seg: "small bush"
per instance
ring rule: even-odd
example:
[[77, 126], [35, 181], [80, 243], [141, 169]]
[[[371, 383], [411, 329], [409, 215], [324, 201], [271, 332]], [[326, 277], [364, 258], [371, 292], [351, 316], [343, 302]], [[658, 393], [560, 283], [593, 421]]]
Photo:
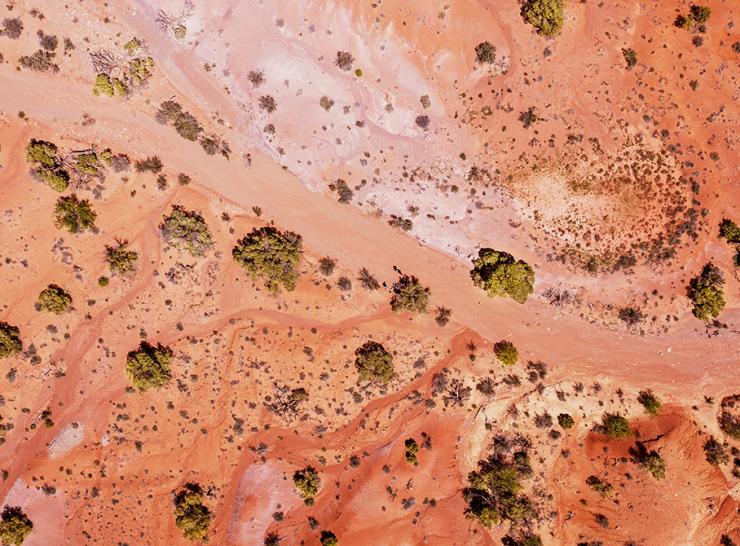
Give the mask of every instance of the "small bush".
[[326, 530], [322, 530], [320, 538], [321, 544], [323, 546], [338, 546], [339, 544], [338, 540], [336, 536], [333, 532]]
[[20, 507], [15, 507], [5, 506], [0, 518], [0, 541], [4, 544], [19, 546], [24, 542], [33, 529], [33, 523], [22, 510]]
[[261, 70], [253, 70], [248, 73], [247, 77], [250, 82], [255, 89], [260, 86], [265, 82], [264, 72]]
[[38, 163], [46, 167], [57, 167], [61, 162], [61, 161], [58, 155], [58, 147], [54, 144], [50, 142], [36, 139], [31, 139], [26, 148], [26, 160], [31, 163]]
[[336, 182], [329, 184], [329, 189], [337, 193], [338, 195], [338, 201], [343, 204], [350, 203], [353, 197], [353, 191], [350, 189], [345, 180], [341, 179], [337, 179]]
[[48, 287], [40, 292], [36, 306], [38, 310], [49, 312], [56, 314], [62, 314], [68, 310], [72, 303], [72, 296], [62, 288], [54, 284], [50, 284]]
[[301, 236], [292, 232], [281, 232], [270, 226], [253, 229], [250, 233], [237, 242], [232, 251], [233, 259], [246, 270], [254, 280], [262, 279], [266, 288], [273, 293], [278, 293], [281, 286], [290, 291], [294, 290], [299, 273], [297, 268], [302, 254], [302, 240]]
[[259, 97], [259, 107], [268, 113], [273, 113], [277, 108], [277, 103], [273, 96], [268, 95]]
[[733, 221], [729, 219], [725, 218], [721, 222], [719, 226], [719, 233], [720, 237], [724, 238], [730, 243], [740, 244], [740, 227]]
[[139, 348], [128, 353], [127, 358], [126, 372], [133, 386], [142, 392], [152, 388], [159, 388], [169, 383], [171, 377], [170, 362], [173, 355], [172, 350], [159, 344], [155, 347], [146, 342], [141, 342]]
[[6, 358], [23, 350], [23, 346], [20, 336], [20, 332], [18, 328], [0, 320], [0, 358]]
[[21, 18], [5, 18], [3, 21], [3, 27], [1, 32], [0, 30], [0, 36], [5, 36], [11, 39], [18, 39], [21, 35], [24, 27]]
[[729, 456], [725, 450], [724, 445], [717, 441], [714, 437], [710, 437], [705, 443], [703, 447], [706, 459], [711, 465], [716, 466], [729, 462]]
[[128, 249], [128, 243], [125, 241], [117, 241], [117, 246], [106, 245], [106, 254], [105, 259], [113, 275], [124, 275], [132, 273], [136, 270], [138, 259], [138, 252]]
[[447, 325], [450, 319], [452, 312], [450, 309], [443, 307], [437, 307], [435, 314], [435, 320], [439, 327], [443, 327]]
[[351, 53], [344, 51], [337, 51], [335, 63], [341, 70], [350, 71], [354, 62], [354, 58]]
[[558, 424], [564, 429], [571, 429], [574, 425], [574, 420], [571, 415], [566, 413], [562, 413], [557, 416]]
[[212, 516], [211, 512], [204, 502], [204, 496], [200, 486], [196, 484], [188, 484], [175, 496], [175, 518], [176, 526], [182, 530], [184, 536], [193, 541], [206, 541], [208, 537], [209, 528]]
[[380, 284], [377, 280], [366, 268], [362, 268], [359, 272], [358, 280], [363, 287], [364, 288], [371, 291], [377, 290], [380, 286]]
[[40, 49], [29, 56], [23, 56], [19, 58], [19, 63], [23, 68], [27, 68], [39, 72], [45, 72], [50, 70], [55, 73], [58, 72], [59, 68], [53, 61], [56, 53]]
[[369, 381], [383, 383], [388, 383], [392, 377], [394, 372], [393, 363], [393, 356], [386, 350], [382, 344], [372, 341], [368, 341], [355, 351], [356, 358], [355, 365], [359, 373], [359, 379], [362, 381]]
[[711, 15], [711, 9], [706, 6], [692, 5], [690, 8], [690, 14], [694, 21], [699, 24], [704, 23], [708, 21]]
[[613, 489], [612, 485], [596, 476], [592, 475], [586, 479], [586, 484], [594, 490], [604, 496], [608, 495]]
[[58, 228], [66, 228], [70, 233], [75, 234], [88, 230], [92, 230], [97, 216], [89, 201], [85, 199], [80, 200], [75, 194], [59, 197], [55, 205], [55, 223]]
[[109, 282], [109, 281], [108, 277], [102, 276], [98, 278], [98, 284], [100, 287], [104, 287], [108, 286]]
[[307, 467], [294, 473], [293, 478], [294, 487], [307, 505], [312, 505], [315, 497], [317, 494], [321, 484], [321, 481], [318, 473], [312, 466], [307, 466]]
[[657, 451], [653, 450], [648, 451], [642, 442], [637, 442], [635, 447], [629, 449], [629, 452], [632, 457], [632, 460], [635, 464], [639, 464], [643, 469], [647, 471], [657, 479], [663, 479], [665, 476], [665, 463], [664, 461]]
[[692, 312], [696, 318], [707, 321], [711, 318], [717, 318], [725, 306], [725, 302], [724, 293], [722, 288], [724, 281], [720, 270], [710, 262], [706, 264], [699, 275], [691, 280], [687, 290], [687, 296], [693, 303], [693, 308]]
[[179, 205], [174, 205], [171, 214], [165, 217], [160, 227], [160, 231], [165, 241], [178, 248], [183, 248], [193, 256], [203, 256], [213, 245], [212, 235], [203, 217], [196, 212], [190, 211]]
[[332, 275], [335, 270], [336, 266], [336, 260], [328, 257], [324, 257], [319, 260], [319, 270], [323, 276], [328, 276]]
[[534, 272], [528, 264], [521, 260], [515, 260], [512, 255], [488, 248], [481, 248], [479, 252], [479, 258], [473, 260], [473, 268], [470, 273], [471, 278], [476, 286], [485, 290], [490, 297], [507, 295], [519, 303], [525, 303], [529, 294], [533, 293]]
[[156, 116], [157, 121], [162, 123], [171, 124], [182, 138], [193, 142], [197, 141], [203, 129], [194, 116], [190, 113], [183, 110], [180, 104], [174, 101], [166, 101], [161, 103], [160, 108]]
[[640, 392], [637, 399], [640, 404], [644, 407], [646, 412], [653, 416], [657, 415], [661, 406], [661, 403], [655, 395], [649, 390]]
[[135, 166], [135, 170], [140, 173], [147, 172], [151, 172], [157, 174], [161, 172], [163, 168], [163, 165], [160, 159], [156, 156], [152, 156], [145, 159], [136, 161]]
[[564, 17], [564, 4], [563, 0], [528, 0], [521, 6], [521, 14], [524, 20], [533, 26], [539, 34], [550, 37], [556, 35], [562, 30]]
[[638, 324], [643, 321], [645, 317], [643, 313], [637, 308], [631, 307], [625, 307], [619, 309], [618, 314], [619, 319], [626, 323], [629, 326], [633, 326]]
[[618, 414], [614, 414], [606, 413], [602, 418], [602, 423], [599, 431], [602, 432], [612, 439], [622, 439], [631, 436], [632, 433], [629, 427], [629, 423], [625, 418]]
[[518, 352], [514, 344], [505, 340], [503, 340], [496, 343], [493, 348], [496, 356], [504, 365], [509, 366], [513, 365], [517, 362], [519, 357]]
[[412, 438], [405, 439], [405, 458], [408, 463], [414, 465], [418, 465], [418, 461], [417, 454], [419, 450], [419, 446], [417, 442]]
[[622, 53], [624, 58], [628, 69], [633, 68], [637, 63], [637, 57], [636, 53], [633, 49], [629, 48], [623, 48]]
[[495, 61], [496, 55], [496, 48], [490, 42], [486, 41], [479, 44], [475, 47], [476, 61], [481, 64], [491, 64]]
[[429, 288], [422, 286], [415, 276], [402, 275], [399, 279], [393, 286], [393, 295], [390, 301], [391, 308], [395, 312], [407, 311], [421, 313], [425, 313], [427, 309], [430, 293]]

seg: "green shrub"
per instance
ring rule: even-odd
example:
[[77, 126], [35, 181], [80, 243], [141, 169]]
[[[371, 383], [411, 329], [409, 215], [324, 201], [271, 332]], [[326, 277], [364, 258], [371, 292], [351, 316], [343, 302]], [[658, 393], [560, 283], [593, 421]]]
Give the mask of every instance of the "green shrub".
[[403, 274], [393, 286], [393, 295], [390, 301], [391, 308], [395, 312], [408, 311], [422, 313], [426, 312], [430, 294], [429, 288], [422, 286], [416, 277]]
[[171, 215], [165, 217], [163, 222], [160, 226], [160, 231], [164, 239], [169, 243], [179, 248], [183, 248], [193, 256], [203, 256], [213, 245], [212, 235], [203, 217], [196, 212], [187, 210], [179, 205], [174, 205]]
[[163, 168], [163, 164], [158, 156], [152, 156], [145, 159], [136, 161], [135, 166], [136, 171], [140, 173], [147, 172], [151, 172], [157, 174], [161, 172]]
[[0, 358], [5, 358], [21, 351], [23, 347], [20, 336], [20, 332], [18, 328], [9, 324], [6, 322], [0, 321]]
[[510, 536], [505, 536], [502, 540], [502, 544], [509, 546], [542, 546], [542, 542], [541, 538], [537, 535], [526, 532], [520, 535], [516, 539]]
[[609, 437], [615, 439], [619, 439], [629, 437], [632, 433], [629, 427], [629, 423], [625, 418], [618, 414], [614, 414], [606, 413], [602, 418], [602, 422], [600, 430]]
[[496, 343], [493, 348], [496, 356], [504, 365], [509, 366], [513, 365], [517, 362], [519, 357], [518, 352], [514, 344], [505, 340], [503, 340]]
[[633, 49], [629, 48], [623, 48], [622, 53], [627, 65], [627, 68], [630, 69], [634, 67], [637, 63], [637, 57], [636, 53]]
[[49, 187], [58, 192], [61, 193], [65, 191], [69, 185], [70, 177], [66, 170], [59, 168], [55, 169], [43, 167], [40, 167], [32, 171], [34, 175], [38, 177], [46, 183]]
[[690, 8], [690, 14], [693, 20], [697, 23], [704, 23], [708, 21], [711, 15], [711, 9], [706, 6], [692, 5]]
[[496, 48], [490, 42], [486, 41], [479, 44], [475, 47], [476, 61], [481, 64], [491, 64], [495, 61], [496, 53]]
[[184, 536], [193, 541], [206, 541], [208, 537], [209, 528], [212, 516], [211, 512], [204, 502], [204, 496], [201, 487], [196, 484], [186, 484], [182, 490], [175, 496], [175, 520], [176, 526], [182, 530]]
[[719, 231], [720, 237], [724, 238], [730, 243], [740, 244], [740, 227], [734, 221], [725, 218], [721, 222], [719, 226]]
[[100, 174], [101, 163], [96, 153], [94, 152], [87, 152], [77, 155], [75, 167], [78, 173], [92, 176], [96, 176]]
[[26, 149], [26, 158], [29, 163], [38, 163], [46, 167], [56, 167], [62, 162], [58, 156], [58, 149], [56, 145], [50, 142], [36, 139], [31, 139]]
[[559, 425], [564, 429], [571, 429], [574, 425], [574, 420], [572, 416], [566, 413], [560, 413], [557, 418]]
[[263, 280], [265, 286], [271, 293], [279, 293], [281, 284], [288, 291], [294, 290], [299, 273], [297, 268], [302, 254], [302, 240], [301, 236], [292, 232], [281, 232], [273, 227], [268, 226], [253, 229], [250, 233], [238, 241], [232, 252], [234, 260], [246, 270], [254, 280], [259, 279]]
[[640, 404], [645, 408], [646, 412], [653, 416], [657, 415], [661, 406], [661, 403], [655, 395], [649, 390], [640, 392], [637, 399]]
[[62, 288], [55, 284], [51, 284], [46, 288], [40, 292], [36, 306], [38, 310], [50, 312], [56, 314], [62, 314], [68, 310], [72, 303], [72, 296]]
[[521, 260], [515, 260], [511, 254], [483, 247], [479, 252], [479, 258], [473, 260], [473, 268], [470, 273], [471, 278], [476, 286], [485, 290], [490, 297], [508, 295], [519, 303], [524, 303], [529, 295], [533, 292], [534, 272], [528, 264]]
[[312, 505], [320, 487], [321, 481], [318, 473], [312, 466], [307, 466], [306, 468], [296, 471], [293, 476], [293, 480], [294, 486], [307, 505]]
[[197, 141], [203, 129], [194, 116], [183, 109], [179, 103], [170, 100], [161, 103], [160, 108], [157, 113], [156, 118], [160, 123], [172, 125], [180, 136], [185, 139], [193, 142]]
[[333, 532], [326, 530], [322, 530], [320, 538], [321, 544], [323, 546], [338, 546], [339, 544], [338, 540], [336, 536]]
[[418, 465], [418, 461], [417, 454], [419, 450], [419, 446], [417, 442], [412, 438], [405, 439], [405, 458], [407, 462], [413, 465]]
[[525, 21], [533, 26], [539, 34], [550, 37], [559, 33], [562, 29], [564, 17], [564, 0], [528, 0], [521, 6], [521, 14]]
[[124, 275], [132, 273], [136, 270], [138, 259], [138, 252], [128, 249], [128, 241], [117, 241], [117, 246], [106, 245], [106, 252], [105, 259], [111, 271], [112, 275]]
[[590, 486], [593, 490], [599, 493], [604, 496], [608, 495], [613, 489], [612, 485], [606, 481], [599, 478], [597, 476], [591, 475], [586, 480], [586, 484]]
[[105, 276], [100, 276], [98, 280], [98, 284], [100, 287], [104, 287], [108, 286], [109, 282], [109, 278]]
[[648, 451], [642, 442], [637, 442], [635, 447], [629, 449], [629, 452], [632, 457], [632, 462], [640, 465], [643, 469], [647, 471], [657, 479], [663, 479], [665, 476], [665, 462], [657, 451], [653, 450]]
[[171, 377], [170, 362], [173, 355], [172, 350], [159, 344], [155, 347], [146, 342], [141, 342], [139, 348], [128, 353], [127, 358], [126, 372], [133, 386], [143, 392], [151, 388], [159, 388], [169, 383]]
[[693, 303], [692, 313], [698, 318], [705, 321], [711, 318], [717, 318], [725, 306], [725, 302], [724, 293], [722, 288], [724, 281], [720, 270], [710, 262], [706, 264], [699, 275], [691, 280], [687, 290], [687, 296]]
[[392, 377], [394, 372], [393, 361], [393, 356], [380, 343], [372, 341], [368, 341], [355, 351], [356, 356], [355, 365], [359, 373], [359, 379], [362, 381], [371, 381], [385, 384], [389, 382]]
[[707, 462], [714, 466], [718, 466], [721, 464], [725, 464], [729, 461], [729, 457], [725, 450], [724, 445], [717, 441], [714, 437], [710, 437], [710, 439], [706, 441], [703, 447]]
[[33, 528], [33, 524], [20, 507], [13, 507], [5, 506], [0, 518], [0, 542], [4, 544], [17, 546], [21, 545], [31, 532]]
[[110, 76], [106, 74], [97, 74], [93, 87], [93, 93], [96, 97], [102, 95], [112, 97], [116, 95], [120, 97], [127, 96], [130, 92], [129, 88], [123, 81], [118, 78]]
[[74, 193], [73, 195], [59, 197], [55, 206], [55, 223], [58, 228], [64, 228], [73, 234], [80, 233], [84, 231], [93, 229], [97, 214], [93, 209], [89, 201], [85, 199], [80, 200]]

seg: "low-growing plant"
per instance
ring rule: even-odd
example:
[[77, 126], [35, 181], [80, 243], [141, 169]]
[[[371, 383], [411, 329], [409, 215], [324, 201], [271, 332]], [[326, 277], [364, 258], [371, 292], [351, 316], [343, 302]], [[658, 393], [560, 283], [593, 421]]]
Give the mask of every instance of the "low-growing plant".
[[322, 546], [339, 546], [339, 542], [336, 536], [333, 532], [326, 530], [322, 530], [320, 540]]
[[138, 252], [128, 249], [128, 241], [117, 241], [116, 246], [106, 245], [105, 254], [105, 258], [112, 275], [126, 275], [135, 272], [138, 260]]
[[332, 275], [335, 270], [336, 266], [336, 260], [329, 257], [322, 257], [319, 261], [319, 270], [323, 276], [328, 276]]
[[562, 413], [557, 416], [558, 424], [564, 429], [569, 429], [573, 427], [575, 423], [573, 418], [570, 414]]
[[142, 341], [138, 349], [128, 353], [127, 358], [126, 372], [133, 386], [142, 392], [152, 388], [159, 388], [169, 383], [171, 376], [170, 362], [173, 355], [172, 350], [160, 344], [154, 346], [144, 341]]
[[201, 487], [197, 484], [190, 483], [185, 485], [183, 489], [175, 496], [175, 522], [177, 527], [182, 530], [184, 536], [193, 541], [206, 541], [208, 537], [209, 528], [212, 516], [211, 512], [205, 504], [205, 498]]
[[661, 406], [661, 403], [655, 395], [649, 390], [640, 392], [637, 399], [640, 404], [644, 407], [646, 412], [653, 416], [657, 415]]
[[2, 30], [0, 30], [0, 36], [5, 36], [11, 39], [18, 39], [21, 35], [24, 27], [21, 19], [17, 17], [15, 18], [4, 18], [3, 23]]
[[719, 237], [726, 239], [728, 243], [740, 244], [740, 226], [730, 219], [724, 218], [719, 225]]
[[377, 290], [380, 286], [380, 284], [377, 280], [365, 267], [359, 270], [358, 280], [363, 287], [364, 288], [371, 291]]
[[72, 303], [72, 296], [62, 288], [55, 284], [49, 284], [49, 286], [40, 292], [36, 305], [37, 310], [49, 312], [56, 314], [61, 314], [67, 311]]
[[476, 286], [485, 290], [490, 297], [507, 295], [519, 303], [524, 303], [529, 295], [533, 292], [534, 272], [528, 264], [521, 260], [515, 260], [511, 254], [483, 247], [479, 252], [479, 257], [473, 261], [473, 268], [470, 273], [471, 278]]
[[51, 71], [55, 73], [59, 71], [58, 65], [53, 62], [55, 58], [55, 52], [42, 49], [39, 49], [33, 53], [34, 54], [21, 56], [18, 61], [21, 66], [34, 71], [41, 72]]
[[418, 461], [417, 454], [419, 450], [419, 446], [415, 439], [411, 438], [405, 439], [405, 454], [404, 454], [406, 461], [410, 464], [414, 465], [418, 465]]
[[724, 279], [720, 270], [710, 262], [705, 265], [700, 274], [692, 279], [687, 289], [687, 296], [692, 301], [693, 305], [692, 313], [698, 318], [706, 321], [712, 318], [717, 318], [725, 306], [725, 300], [723, 288], [724, 283]]
[[606, 481], [599, 478], [597, 476], [591, 475], [586, 480], [586, 484], [590, 487], [595, 491], [605, 496], [609, 494], [613, 489], [612, 485]]
[[0, 320], [0, 358], [6, 358], [22, 351], [23, 347], [22, 341], [20, 337], [20, 330], [15, 326], [13, 326], [6, 322]]
[[476, 61], [481, 64], [491, 64], [495, 61], [496, 55], [496, 47], [489, 42], [485, 41], [475, 46]]
[[407, 311], [421, 313], [425, 313], [428, 305], [430, 293], [429, 288], [422, 286], [416, 277], [403, 274], [393, 286], [393, 295], [390, 301], [391, 308], [395, 312]]
[[517, 362], [519, 357], [517, 349], [512, 342], [503, 340], [496, 343], [493, 348], [496, 356], [504, 365], [509, 366], [513, 365]]
[[637, 442], [635, 447], [628, 449], [634, 463], [640, 465], [643, 469], [647, 471], [657, 479], [663, 479], [665, 476], [665, 462], [656, 450], [648, 450], [642, 442]]
[[18, 546], [22, 544], [32, 531], [33, 527], [33, 523], [23, 511], [20, 507], [15, 507], [5, 506], [0, 517], [0, 541], [2, 544]]
[[716, 466], [729, 462], [729, 456], [726, 451], [724, 445], [718, 441], [714, 437], [710, 437], [704, 444], [703, 447], [706, 459], [711, 465]]
[[75, 194], [59, 197], [55, 205], [55, 223], [58, 228], [66, 228], [70, 233], [75, 234], [94, 229], [94, 225], [97, 215], [90, 203], [87, 199], [80, 199]]
[[355, 365], [359, 373], [359, 379], [362, 381], [371, 381], [385, 384], [389, 382], [392, 377], [394, 372], [393, 363], [393, 356], [386, 350], [382, 344], [374, 341], [367, 341], [355, 351], [356, 358]]
[[307, 505], [312, 505], [321, 485], [321, 481], [318, 473], [312, 466], [308, 466], [303, 469], [296, 471], [293, 476], [293, 480], [294, 486]]
[[203, 217], [195, 211], [190, 211], [179, 205], [174, 205], [171, 214], [165, 217], [160, 227], [160, 231], [165, 241], [178, 248], [183, 248], [193, 256], [203, 256], [213, 245], [212, 235]]
[[445, 307], [440, 306], [436, 309], [435, 316], [435, 320], [437, 324], [441, 327], [443, 327], [447, 325], [449, 321], [452, 314], [451, 310]]
[[629, 427], [628, 421], [622, 415], [611, 413], [605, 413], [602, 419], [602, 423], [598, 430], [613, 439], [621, 439], [631, 436], [632, 432]]
[[351, 70], [354, 59], [353, 55], [351, 53], [344, 51], [337, 51], [335, 62], [336, 66], [345, 71], [349, 71]]
[[637, 308], [633, 307], [623, 307], [618, 310], [618, 317], [629, 326], [633, 326], [638, 324], [642, 322], [645, 317], [641, 310]]
[[556, 35], [562, 30], [564, 18], [564, 0], [526, 0], [521, 7], [521, 15], [525, 21], [533, 26], [539, 34], [550, 37]]
[[626, 63], [628, 69], [633, 68], [637, 63], [637, 55], [634, 49], [630, 48], [623, 48], [622, 53]]
[[232, 251], [233, 259], [246, 270], [253, 280], [261, 279], [268, 290], [275, 294], [279, 292], [281, 286], [288, 291], [294, 290], [299, 273], [298, 267], [302, 254], [302, 240], [301, 236], [290, 231], [282, 232], [271, 226], [267, 226], [253, 229], [250, 233], [237, 242]]

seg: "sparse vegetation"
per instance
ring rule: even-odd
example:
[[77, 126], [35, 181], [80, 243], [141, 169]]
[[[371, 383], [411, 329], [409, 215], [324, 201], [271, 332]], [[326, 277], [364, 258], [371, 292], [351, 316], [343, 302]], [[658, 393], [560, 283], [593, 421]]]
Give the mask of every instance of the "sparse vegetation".
[[644, 407], [646, 412], [653, 416], [657, 415], [661, 406], [661, 403], [655, 395], [649, 390], [640, 392], [637, 399], [640, 404]]
[[328, 276], [332, 275], [335, 270], [336, 266], [336, 260], [329, 257], [322, 257], [319, 261], [319, 270], [323, 276]]
[[657, 451], [653, 450], [648, 451], [644, 444], [641, 442], [637, 442], [635, 447], [629, 449], [629, 452], [632, 458], [632, 462], [639, 465], [645, 470], [649, 472], [655, 479], [663, 479], [665, 476], [665, 462]]
[[557, 416], [558, 424], [564, 429], [570, 429], [575, 425], [574, 420], [572, 416], [566, 413], [562, 413]]
[[740, 227], [733, 221], [729, 219], [725, 218], [721, 222], [719, 226], [719, 237], [726, 239], [728, 243], [740, 244]]
[[66, 228], [70, 233], [75, 234], [94, 229], [94, 224], [98, 214], [93, 210], [89, 201], [85, 199], [80, 200], [74, 193], [73, 195], [59, 197], [55, 205], [55, 225], [59, 228]]
[[273, 113], [277, 108], [277, 103], [275, 99], [270, 95], [264, 95], [259, 98], [259, 107], [268, 113]]
[[678, 15], [674, 23], [676, 27], [686, 29], [691, 29], [696, 25], [700, 25], [706, 23], [709, 19], [711, 15], [711, 10], [709, 7], [696, 5], [691, 5], [690, 10], [688, 15]]
[[476, 286], [485, 290], [490, 297], [507, 295], [519, 303], [524, 303], [529, 295], [533, 292], [534, 272], [528, 264], [521, 260], [515, 260], [511, 254], [483, 247], [479, 252], [479, 257], [473, 261], [473, 268], [470, 273], [471, 278]]
[[506, 340], [502, 340], [493, 345], [494, 352], [498, 360], [503, 364], [507, 366], [513, 365], [517, 362], [519, 357], [518, 352], [514, 344]]
[[179, 248], [183, 248], [194, 257], [203, 256], [213, 245], [212, 235], [203, 217], [195, 211], [190, 211], [179, 205], [174, 205], [171, 214], [165, 217], [160, 227], [160, 231], [164, 239], [170, 244]]
[[729, 462], [729, 456], [726, 451], [724, 445], [717, 441], [714, 437], [710, 437], [704, 444], [703, 447], [706, 459], [709, 464], [716, 466]]
[[326, 530], [322, 530], [320, 538], [321, 544], [323, 546], [339, 546], [339, 542], [336, 536], [333, 532]]
[[329, 184], [329, 189], [334, 192], [338, 193], [338, 202], [345, 204], [350, 203], [353, 197], [353, 191], [350, 189], [345, 180], [341, 179], [337, 179], [334, 183]]
[[408, 463], [414, 465], [418, 465], [418, 461], [417, 454], [419, 450], [419, 446], [417, 442], [413, 438], [409, 438], [405, 440], [405, 458]]
[[161, 172], [163, 168], [163, 164], [158, 156], [152, 156], [142, 160], [137, 160], [135, 164], [135, 168], [136, 172], [140, 173], [147, 172], [151, 172], [157, 174]]
[[159, 388], [167, 384], [171, 379], [170, 363], [173, 353], [171, 349], [160, 344], [154, 346], [144, 341], [140, 345], [138, 349], [128, 353], [127, 358], [126, 372], [133, 386], [142, 392], [153, 388]]
[[696, 318], [707, 321], [711, 318], [717, 318], [725, 306], [725, 301], [723, 289], [724, 279], [719, 269], [710, 262], [705, 265], [700, 274], [692, 279], [687, 289], [688, 298], [693, 302], [693, 308], [692, 312]]
[[183, 489], [175, 496], [175, 522], [177, 527], [182, 530], [184, 536], [193, 541], [206, 541], [208, 537], [209, 528], [212, 516], [211, 512], [205, 504], [205, 500], [203, 492], [199, 484], [185, 484]]
[[624, 307], [619, 309], [618, 314], [619, 319], [623, 321], [626, 325], [630, 326], [634, 326], [640, 323], [644, 320], [645, 316], [638, 308], [632, 307]]
[[536, 123], [542, 121], [542, 119], [537, 113], [536, 109], [533, 107], [529, 107], [528, 109], [520, 113], [519, 120], [522, 124], [525, 129], [529, 128]]
[[526, 0], [521, 8], [521, 14], [524, 20], [535, 28], [538, 33], [544, 36], [551, 37], [557, 35], [562, 29], [564, 18], [564, 0]]
[[388, 383], [392, 377], [394, 372], [393, 363], [393, 356], [386, 350], [382, 344], [374, 341], [368, 341], [355, 351], [356, 358], [355, 365], [359, 373], [359, 380], [383, 383]]
[[337, 51], [335, 63], [341, 70], [350, 71], [354, 62], [354, 58], [351, 53], [344, 51]]
[[628, 48], [623, 48], [622, 53], [626, 63], [627, 68], [630, 69], [634, 67], [637, 63], [637, 55], [634, 49]]
[[597, 476], [591, 475], [586, 480], [586, 484], [594, 490], [604, 496], [608, 495], [613, 489], [612, 485], [606, 481], [599, 478]]
[[0, 320], [0, 358], [6, 358], [19, 352], [24, 348], [20, 337], [20, 332], [18, 328]]
[[3, 26], [1, 31], [0, 29], [0, 36], [4, 36], [14, 40], [19, 38], [21, 35], [24, 27], [21, 19], [16, 17], [17, 18], [5, 18], [3, 21]]
[[117, 241], [116, 246], [106, 245], [105, 256], [106, 261], [111, 271], [112, 275], [126, 275], [132, 273], [136, 270], [138, 259], [138, 252], [128, 249], [128, 241]]
[[308, 466], [303, 469], [296, 471], [293, 476], [293, 484], [301, 497], [307, 505], [312, 505], [320, 487], [321, 481], [318, 473], [312, 466]]
[[61, 192], [65, 191], [69, 184], [70, 176], [68, 171], [64, 167], [56, 145], [47, 141], [32, 139], [27, 146], [26, 151], [26, 160], [34, 166], [31, 172], [34, 177], [44, 182], [56, 191]]
[[51, 71], [55, 73], [59, 71], [58, 65], [53, 62], [56, 56], [55, 52], [50, 51], [43, 49], [39, 49], [33, 53], [34, 54], [21, 56], [18, 61], [21, 66], [34, 71], [41, 72]]
[[43, 290], [39, 294], [36, 306], [38, 310], [49, 312], [56, 314], [62, 314], [68, 310], [72, 303], [72, 296], [62, 288], [55, 284], [51, 284]]
[[629, 423], [625, 418], [618, 414], [610, 413], [606, 413], [602, 418], [602, 423], [598, 430], [613, 439], [621, 439], [631, 436], [632, 432], [629, 427]]
[[451, 310], [445, 307], [440, 306], [436, 309], [435, 314], [435, 320], [437, 324], [441, 327], [443, 327], [447, 325], [450, 319], [452, 314]]
[[393, 286], [393, 295], [390, 301], [391, 308], [395, 312], [407, 311], [421, 313], [425, 313], [427, 309], [430, 293], [429, 288], [422, 286], [416, 277], [403, 274]]
[[33, 527], [33, 523], [22, 510], [20, 507], [15, 507], [5, 506], [0, 517], [0, 542], [5, 545], [9, 545], [20, 546], [32, 531]]
[[265, 286], [271, 293], [278, 293], [281, 286], [290, 291], [294, 290], [299, 273], [297, 268], [302, 254], [302, 240], [301, 236], [292, 232], [282, 232], [270, 226], [254, 229], [247, 235], [237, 242], [232, 252], [235, 261], [249, 273], [253, 280], [259, 279], [263, 280]]
[[359, 272], [358, 279], [363, 288], [372, 291], [376, 290], [380, 288], [380, 284], [377, 280], [366, 268], [362, 268]]
[[481, 64], [491, 64], [495, 61], [496, 55], [496, 47], [489, 42], [485, 41], [476, 46], [475, 50], [476, 54], [476, 61]]
[[197, 141], [203, 129], [194, 116], [188, 112], [183, 110], [180, 104], [174, 101], [171, 100], [162, 102], [155, 118], [159, 123], [172, 125], [180, 136], [185, 139], [193, 142]]

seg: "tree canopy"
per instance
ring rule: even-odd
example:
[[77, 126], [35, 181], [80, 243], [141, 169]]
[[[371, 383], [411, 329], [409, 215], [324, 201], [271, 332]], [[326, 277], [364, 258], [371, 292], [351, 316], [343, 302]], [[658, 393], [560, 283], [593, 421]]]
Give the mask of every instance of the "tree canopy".
[[55, 204], [55, 223], [57, 227], [67, 229], [70, 233], [74, 234], [93, 229], [97, 215], [90, 203], [86, 198], [81, 200], [74, 194], [60, 197]]
[[195, 211], [190, 211], [179, 205], [174, 205], [171, 213], [163, 219], [162, 223], [159, 227], [163, 238], [170, 244], [176, 247], [184, 249], [193, 256], [203, 256], [213, 245], [212, 235], [203, 217]]
[[692, 279], [687, 289], [687, 295], [693, 303], [693, 307], [692, 312], [694, 316], [702, 320], [707, 320], [718, 317], [724, 308], [726, 303], [722, 286], [724, 285], [724, 279], [720, 270], [710, 262], [705, 265], [700, 274]]
[[253, 229], [250, 233], [237, 242], [232, 251], [233, 259], [246, 270], [254, 280], [259, 279], [263, 280], [265, 286], [271, 293], [278, 293], [281, 286], [290, 291], [294, 290], [299, 273], [298, 268], [302, 253], [302, 240], [301, 236], [292, 232], [282, 232], [271, 226], [266, 226]]
[[72, 303], [72, 299], [71, 295], [58, 285], [54, 284], [49, 284], [48, 287], [40, 292], [37, 303], [37, 308], [42, 311], [46, 311], [56, 314], [61, 314], [68, 310]]
[[296, 471], [293, 476], [293, 480], [294, 486], [307, 505], [313, 505], [314, 497], [316, 496], [321, 485], [321, 481], [318, 473], [312, 466], [308, 466], [303, 469]]
[[0, 358], [5, 358], [21, 351], [23, 347], [20, 336], [20, 332], [18, 328], [0, 320]]
[[362, 381], [372, 381], [382, 383], [388, 383], [392, 377], [394, 372], [393, 363], [393, 356], [386, 350], [382, 344], [374, 341], [368, 341], [355, 351], [356, 356], [355, 365], [359, 373], [359, 379]]
[[539, 34], [549, 37], [555, 36], [562, 30], [564, 19], [564, 0], [528, 0], [521, 6], [521, 14], [525, 21], [533, 26]]
[[519, 303], [524, 303], [529, 295], [533, 292], [533, 285], [535, 278], [534, 272], [528, 264], [521, 260], [515, 260], [512, 255], [502, 251], [498, 251], [488, 248], [481, 248], [479, 252], [479, 257], [473, 261], [473, 268], [470, 275], [475, 285], [485, 290], [490, 297], [507, 295]]
[[152, 388], [158, 388], [167, 384], [171, 378], [170, 362], [173, 355], [172, 350], [160, 344], [155, 346], [143, 341], [138, 349], [128, 353], [127, 358], [126, 372], [133, 386], [142, 391]]
[[20, 507], [14, 507], [6, 506], [0, 516], [0, 541], [3, 544], [18, 546], [22, 544], [31, 532], [33, 528], [33, 523], [22, 510]]
[[422, 313], [426, 312], [429, 300], [430, 292], [429, 288], [422, 286], [416, 277], [403, 274], [393, 286], [393, 295], [390, 302], [391, 307], [394, 312], [407, 311]]
[[181, 529], [185, 537], [193, 541], [206, 541], [208, 537], [209, 528], [212, 516], [211, 512], [204, 502], [204, 496], [201, 487], [197, 484], [190, 483], [185, 485], [183, 489], [175, 496], [175, 520], [177, 527]]

